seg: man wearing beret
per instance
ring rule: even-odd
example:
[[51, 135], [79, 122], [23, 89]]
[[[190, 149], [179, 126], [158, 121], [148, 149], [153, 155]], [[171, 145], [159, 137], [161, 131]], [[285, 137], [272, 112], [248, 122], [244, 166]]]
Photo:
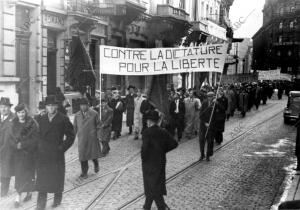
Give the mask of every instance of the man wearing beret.
[[89, 107], [89, 102], [87, 98], [83, 98], [79, 100], [80, 110], [75, 115], [74, 122], [74, 126], [75, 134], [77, 134], [78, 140], [79, 161], [81, 162], [81, 168], [82, 172], [80, 176], [82, 178], [87, 178], [88, 166], [88, 160], [92, 160], [94, 164], [94, 172], [98, 174], [99, 168], [98, 158], [101, 156], [101, 149], [99, 140], [100, 138], [100, 119], [98, 113], [94, 110]]
[[53, 94], [46, 97], [45, 104], [48, 113], [42, 116], [39, 123], [40, 135], [37, 158], [37, 167], [36, 190], [38, 191], [37, 208], [39, 210], [45, 209], [47, 200], [47, 193], [54, 193], [54, 201], [52, 207], [56, 207], [60, 205], [62, 200], [62, 193], [64, 189], [65, 169], [65, 160], [64, 153], [71, 147], [74, 142], [75, 136], [73, 126], [68, 117], [58, 111], [58, 102]]
[[11, 123], [15, 116], [10, 110], [12, 105], [10, 102], [10, 99], [5, 97], [1, 97], [0, 102], [0, 156], [0, 160], [1, 188], [1, 197], [3, 197], [7, 195], [9, 188], [11, 176], [15, 175], [14, 174], [13, 170], [14, 166], [13, 158], [14, 156], [14, 152], [10, 146], [9, 142], [6, 135]]

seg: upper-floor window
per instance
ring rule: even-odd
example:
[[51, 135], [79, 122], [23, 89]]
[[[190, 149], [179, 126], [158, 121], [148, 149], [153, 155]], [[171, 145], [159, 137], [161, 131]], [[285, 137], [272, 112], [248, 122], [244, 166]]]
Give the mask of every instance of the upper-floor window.
[[210, 17], [209, 16], [209, 5], [206, 5], [206, 18]]
[[180, 0], [179, 4], [179, 8], [184, 9], [185, 9], [185, 0]]
[[294, 27], [294, 21], [291, 21], [290, 24], [290, 29], [293, 29]]
[[279, 12], [281, 16], [284, 12], [284, 8], [282, 6], [279, 11]]
[[212, 17], [214, 16], [213, 11], [211, 6], [210, 9], [210, 14], [209, 12], [210, 16], [209, 16], [212, 20], [213, 18]]
[[295, 12], [295, 6], [292, 6], [290, 9], [291, 14], [292, 13]]
[[282, 38], [281, 34], [278, 38], [278, 42], [281, 43], [282, 43]]
[[283, 27], [283, 22], [280, 22], [279, 27], [279, 29], [282, 29]]
[[166, 0], [166, 4], [170, 5], [171, 4], [171, 0]]

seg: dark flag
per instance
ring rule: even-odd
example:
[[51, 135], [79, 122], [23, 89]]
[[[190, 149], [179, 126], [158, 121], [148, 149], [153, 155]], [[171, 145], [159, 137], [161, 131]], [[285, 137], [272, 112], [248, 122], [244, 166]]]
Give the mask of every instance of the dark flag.
[[168, 81], [167, 79], [167, 75], [154, 75], [156, 76], [152, 76], [152, 79], [150, 87], [149, 96], [150, 100], [155, 106], [159, 111], [163, 113], [165, 117], [164, 120], [164, 121], [166, 122], [163, 122], [168, 124], [169, 120], [169, 102], [168, 100], [169, 98], [167, 90], [167, 85]]
[[68, 66], [67, 75], [67, 80], [71, 86], [78, 90], [84, 90], [85, 85], [86, 86], [93, 86], [95, 85], [96, 77], [91, 61], [91, 60], [86, 50], [82, 41], [79, 37], [73, 36], [71, 41], [69, 50], [70, 52], [70, 62]]

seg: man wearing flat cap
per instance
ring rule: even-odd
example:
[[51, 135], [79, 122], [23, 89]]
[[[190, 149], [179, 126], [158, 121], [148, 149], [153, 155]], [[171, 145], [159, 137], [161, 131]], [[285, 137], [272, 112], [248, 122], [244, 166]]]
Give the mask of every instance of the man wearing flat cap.
[[79, 100], [80, 110], [75, 115], [74, 122], [74, 126], [75, 134], [77, 134], [78, 140], [78, 146], [79, 160], [81, 163], [81, 168], [82, 172], [79, 178], [87, 178], [88, 166], [88, 160], [92, 160], [94, 164], [94, 172], [98, 174], [99, 168], [98, 158], [101, 156], [101, 149], [99, 140], [100, 138], [100, 119], [98, 113], [94, 110], [89, 107], [89, 102], [87, 98], [83, 98]]
[[13, 163], [14, 157], [14, 152], [10, 146], [9, 142], [6, 135], [8, 131], [15, 116], [10, 110], [12, 105], [10, 102], [10, 99], [5, 97], [1, 97], [0, 102], [0, 160], [1, 190], [1, 197], [3, 197], [7, 195], [9, 189], [10, 181], [11, 178], [14, 174], [13, 167], [14, 169], [14, 161]]
[[62, 193], [64, 189], [65, 169], [65, 159], [64, 154], [73, 144], [75, 137], [73, 126], [68, 117], [58, 111], [58, 102], [53, 94], [46, 97], [45, 102], [47, 113], [41, 117], [39, 125], [39, 133], [40, 137], [39, 141], [37, 159], [37, 169], [36, 190], [38, 191], [37, 208], [39, 210], [45, 209], [47, 200], [47, 193], [54, 193], [54, 201], [52, 206], [56, 207], [60, 205], [62, 200]]
[[154, 110], [150, 110], [146, 116], [148, 127], [142, 134], [142, 147], [141, 151], [142, 167], [144, 186], [144, 190], [146, 198], [144, 206], [144, 210], [150, 210], [152, 204], [155, 200], [156, 205], [159, 210], [163, 210], [167, 209], [163, 196], [167, 194], [166, 187], [166, 153], [176, 148], [178, 144], [174, 138], [164, 129], [161, 128], [157, 125], [160, 118], [158, 112]]
[[132, 134], [134, 121], [134, 100], [136, 96], [135, 92], [134, 94], [135, 88], [135, 87], [131, 85], [129, 85], [129, 87], [127, 89], [129, 93], [127, 94], [125, 99], [126, 109], [126, 123], [128, 128], [129, 126], [129, 135]]

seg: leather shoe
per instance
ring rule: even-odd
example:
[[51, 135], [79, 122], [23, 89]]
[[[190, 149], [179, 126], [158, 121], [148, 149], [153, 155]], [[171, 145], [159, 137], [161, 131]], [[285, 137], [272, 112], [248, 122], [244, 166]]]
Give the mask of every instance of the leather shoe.
[[211, 161], [210, 160], [209, 156], [207, 156], [206, 159], [207, 162]]
[[53, 203], [51, 207], [54, 208], [55, 208], [61, 205], [61, 203]]
[[26, 202], [32, 199], [32, 194], [30, 193], [31, 194], [27, 194], [25, 198], [24, 197], [23, 202]]
[[87, 174], [82, 174], [81, 173], [80, 178], [84, 179], [88, 178]]
[[97, 166], [94, 168], [94, 172], [97, 173], [99, 172], [99, 166]]

